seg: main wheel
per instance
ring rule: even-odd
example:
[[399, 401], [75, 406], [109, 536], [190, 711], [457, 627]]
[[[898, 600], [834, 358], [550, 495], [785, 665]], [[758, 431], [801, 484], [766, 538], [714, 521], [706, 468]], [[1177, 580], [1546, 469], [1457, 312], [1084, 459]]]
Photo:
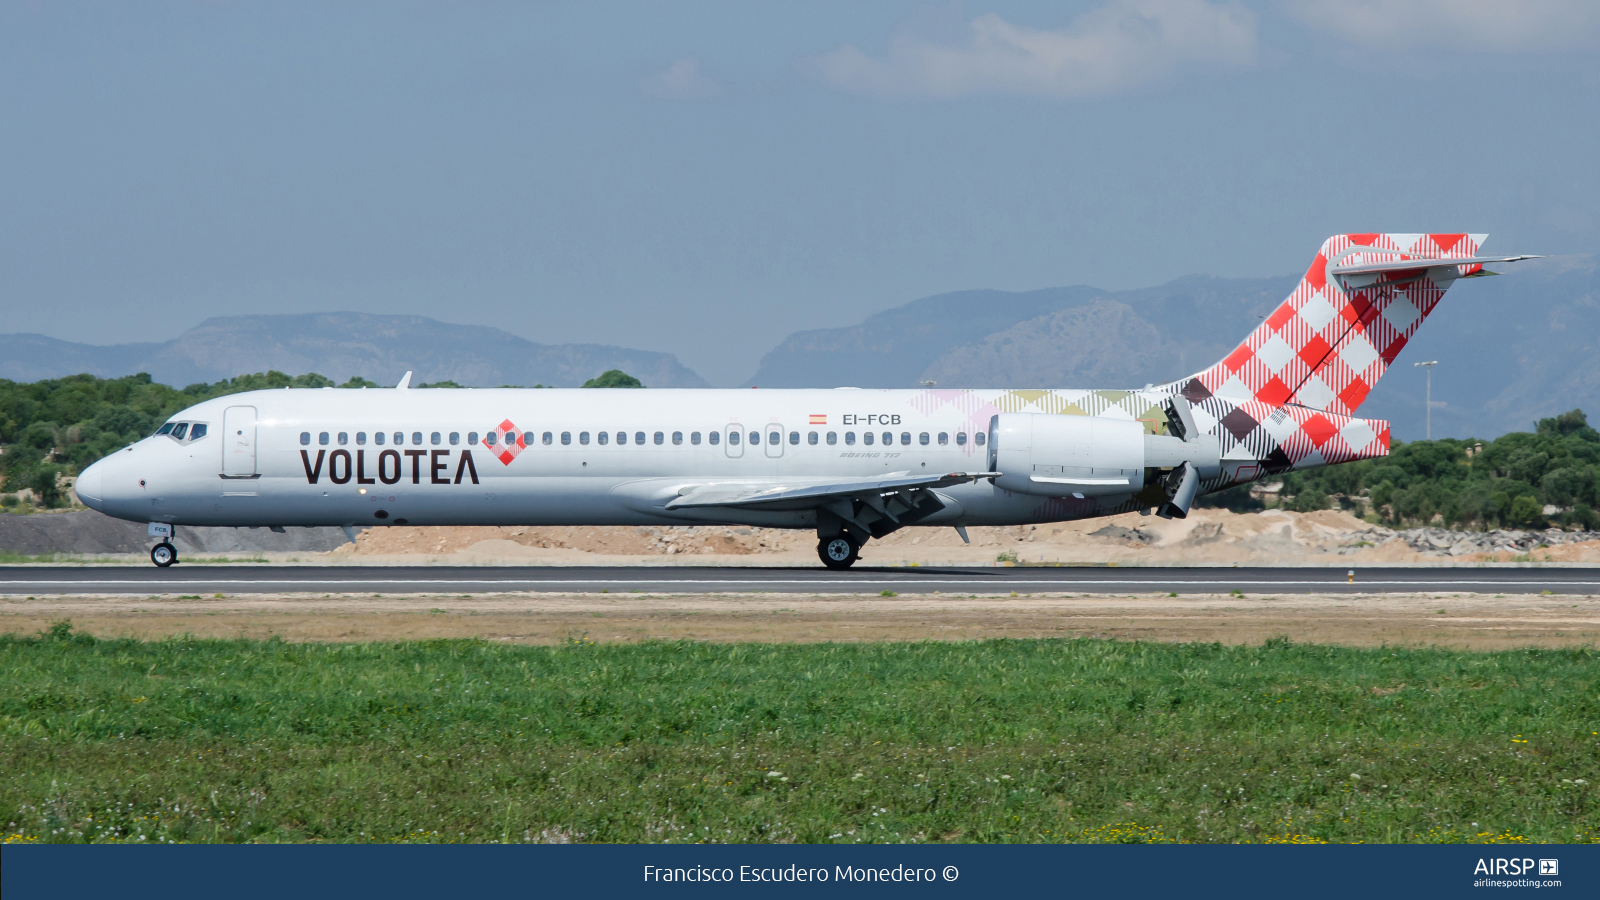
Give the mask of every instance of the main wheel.
[[821, 539], [818, 546], [819, 557], [828, 568], [838, 570], [847, 569], [857, 561], [859, 552], [859, 546], [846, 536]]
[[162, 541], [153, 547], [150, 554], [152, 562], [159, 567], [168, 567], [177, 561], [177, 555], [175, 547], [167, 541]]

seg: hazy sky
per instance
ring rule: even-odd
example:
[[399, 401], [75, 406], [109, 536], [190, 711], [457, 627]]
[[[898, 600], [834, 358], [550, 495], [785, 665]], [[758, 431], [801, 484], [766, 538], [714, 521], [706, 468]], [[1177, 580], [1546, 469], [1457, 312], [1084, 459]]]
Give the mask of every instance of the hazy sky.
[[332, 310], [415, 313], [502, 328], [539, 342], [601, 342], [673, 352], [715, 384], [737, 384], [790, 331], [855, 323], [869, 313], [933, 293], [976, 287], [1023, 289], [1079, 283], [1115, 288], [1156, 284], [1184, 274], [1267, 275], [1302, 271], [1325, 236], [1342, 231], [1488, 231], [1487, 250], [1569, 254], [1600, 250], [1600, 7], [1591, 0], [1125, 0], [1081, 2], [885, 3], [70, 3], [0, 4], [0, 328], [97, 343], [166, 339], [214, 314]]

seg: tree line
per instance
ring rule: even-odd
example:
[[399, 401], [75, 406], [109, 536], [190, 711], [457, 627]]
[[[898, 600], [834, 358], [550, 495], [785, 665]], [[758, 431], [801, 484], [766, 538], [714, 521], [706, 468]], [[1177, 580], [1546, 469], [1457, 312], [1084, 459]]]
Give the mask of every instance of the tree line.
[[[59, 506], [66, 501], [60, 486], [64, 476], [73, 476], [93, 462], [150, 434], [178, 411], [208, 399], [253, 390], [295, 388], [375, 388], [381, 386], [358, 375], [341, 384], [314, 372], [292, 377], [276, 370], [207, 383], [196, 383], [180, 389], [154, 382], [148, 373], [108, 379], [85, 374], [28, 383], [0, 379], [0, 493], [0, 503], [17, 506], [16, 492], [29, 489], [39, 506]], [[584, 387], [643, 387], [637, 379], [612, 369], [587, 382]], [[417, 387], [460, 387], [452, 381], [442, 381]]]
[[[1536, 422], [1533, 432], [1512, 432], [1490, 441], [1453, 439], [1393, 443], [1389, 456], [1282, 475], [1280, 496], [1283, 508], [1303, 511], [1341, 507], [1397, 527], [1435, 523], [1466, 528], [1542, 528], [1554, 525], [1592, 529], [1599, 527], [1600, 433], [1588, 424], [1583, 410], [1574, 410]], [[1264, 500], [1242, 487], [1209, 496], [1208, 505], [1244, 510], [1263, 508]]]

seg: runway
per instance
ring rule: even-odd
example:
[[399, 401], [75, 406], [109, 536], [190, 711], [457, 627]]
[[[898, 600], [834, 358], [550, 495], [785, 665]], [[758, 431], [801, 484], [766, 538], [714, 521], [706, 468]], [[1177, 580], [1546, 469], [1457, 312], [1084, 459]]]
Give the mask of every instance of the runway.
[[981, 568], [932, 567], [858, 568], [840, 573], [818, 568], [664, 567], [472, 567], [180, 566], [169, 568], [0, 566], [0, 595], [66, 594], [317, 593], [561, 592], [744, 593], [969, 593], [973, 594], [1136, 593], [1216, 594], [1238, 591], [1249, 593], [1417, 593], [1600, 594], [1600, 568], [1482, 567], [1283, 568], [1273, 567], [1037, 567]]

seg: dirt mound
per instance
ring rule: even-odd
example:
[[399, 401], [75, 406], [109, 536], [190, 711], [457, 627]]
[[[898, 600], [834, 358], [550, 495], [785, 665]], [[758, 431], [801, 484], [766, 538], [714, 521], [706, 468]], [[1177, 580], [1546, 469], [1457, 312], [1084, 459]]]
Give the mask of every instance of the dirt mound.
[[[1276, 510], [1245, 514], [1206, 509], [1177, 521], [1132, 514], [1077, 522], [968, 529], [970, 545], [951, 528], [908, 528], [868, 544], [861, 557], [869, 565], [1111, 564], [1116, 565], [1362, 565], [1404, 563], [1534, 562], [1600, 563], [1600, 534], [1533, 531], [1454, 532], [1441, 529], [1389, 530], [1338, 511], [1299, 513]], [[816, 536], [811, 532], [725, 526], [535, 526], [435, 527], [389, 526], [362, 530], [352, 545], [338, 528], [291, 528], [284, 534], [249, 528], [178, 528], [179, 554], [240, 552], [265, 555], [273, 561], [337, 564], [725, 565], [816, 566]], [[143, 525], [113, 519], [92, 511], [0, 516], [0, 551], [28, 554], [62, 553], [111, 554], [136, 562], [151, 546]]]
[[[1183, 521], [1133, 514], [1078, 522], [968, 529], [970, 545], [951, 528], [909, 528], [870, 543], [861, 558], [870, 565], [960, 565], [1077, 563], [1134, 565], [1197, 564], [1315, 565], [1498, 561], [1600, 562], [1600, 536], [1537, 532], [1450, 533], [1432, 529], [1395, 532], [1335, 510], [1301, 513], [1276, 510], [1246, 514], [1198, 509]], [[570, 527], [510, 527], [374, 528], [328, 556], [356, 562], [431, 561], [458, 563], [659, 564], [815, 565], [815, 536], [808, 532], [719, 526]]]

